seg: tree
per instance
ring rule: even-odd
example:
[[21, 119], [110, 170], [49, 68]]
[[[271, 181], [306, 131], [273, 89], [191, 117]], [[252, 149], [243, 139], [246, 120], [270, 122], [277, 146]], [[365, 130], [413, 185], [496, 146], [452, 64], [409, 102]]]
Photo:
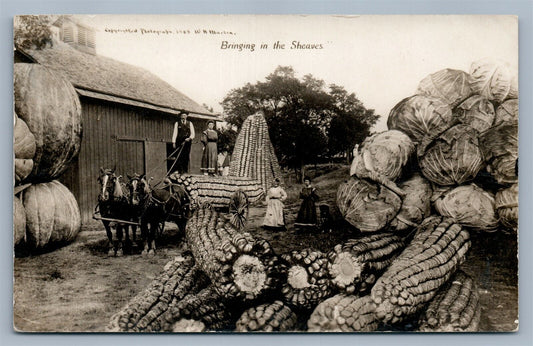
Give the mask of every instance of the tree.
[[221, 152], [227, 151], [230, 155], [233, 151], [237, 135], [237, 131], [230, 126], [230, 127], [223, 128], [218, 130], [218, 144], [217, 142], [218, 151]]
[[[325, 82], [309, 74], [300, 79], [296, 77], [294, 69], [289, 66], [278, 66], [275, 71], [266, 77], [264, 82], [248, 83], [240, 88], [231, 90], [221, 103], [226, 115], [225, 121], [239, 128], [247, 117], [260, 109], [264, 111], [271, 140], [281, 165], [292, 168], [300, 172], [300, 179], [305, 173], [303, 169], [305, 164], [316, 162], [319, 157], [328, 153], [332, 155], [344, 151], [349, 144], [341, 145], [341, 141], [348, 142], [351, 146], [369, 133], [369, 129], [378, 119], [373, 110], [367, 110], [353, 93], [349, 93], [342, 87], [335, 85], [326, 86]], [[343, 132], [337, 127], [342, 124], [356, 127], [349, 131]], [[341, 135], [343, 136], [332, 140], [331, 135]], [[333, 133], [330, 128], [333, 120], [335, 124]]]
[[370, 133], [371, 126], [375, 124], [380, 117], [375, 114], [373, 110], [366, 109], [360, 101], [356, 97], [354, 93], [349, 94], [343, 87], [335, 85], [330, 85], [330, 93], [335, 101], [335, 115], [332, 117], [328, 131], [329, 140], [328, 145], [329, 154], [333, 155], [345, 152], [348, 162], [351, 158], [352, 150], [356, 144], [360, 144]]
[[25, 49], [42, 49], [53, 45], [52, 38], [52, 33], [50, 29], [51, 24], [54, 19], [54, 16], [40, 15], [21, 15], [15, 17], [14, 24], [14, 41], [15, 47], [19, 47]]

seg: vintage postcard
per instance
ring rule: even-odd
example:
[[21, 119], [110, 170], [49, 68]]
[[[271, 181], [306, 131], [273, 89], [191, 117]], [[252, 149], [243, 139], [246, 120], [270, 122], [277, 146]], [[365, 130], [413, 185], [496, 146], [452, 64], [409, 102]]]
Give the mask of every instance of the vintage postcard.
[[383, 16], [284, 15], [22, 15], [14, 17], [14, 287], [13, 326], [17, 332], [399, 332], [509, 332], [518, 330], [518, 18], [514, 16], [494, 15]]

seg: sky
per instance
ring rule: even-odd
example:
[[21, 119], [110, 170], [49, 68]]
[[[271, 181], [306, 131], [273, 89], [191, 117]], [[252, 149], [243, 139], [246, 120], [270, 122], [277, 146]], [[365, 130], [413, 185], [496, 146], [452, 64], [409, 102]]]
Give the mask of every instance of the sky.
[[[404, 98], [414, 94], [420, 80], [432, 73], [445, 68], [459, 69], [469, 72], [472, 62], [485, 58], [497, 59], [509, 63], [516, 70], [518, 65], [518, 31], [517, 18], [513, 16], [285, 16], [220, 15], [214, 16], [185, 15], [127, 16], [97, 15], [93, 16], [78, 16], [79, 20], [96, 29], [96, 50], [98, 54], [147, 69], [200, 104], [205, 103], [217, 112], [222, 112], [221, 101], [229, 91], [249, 83], [261, 81], [278, 66], [292, 66], [299, 77], [309, 74], [330, 84], [337, 84], [354, 93], [366, 108], [373, 109], [382, 117], [373, 130], [378, 131], [386, 130], [386, 119], [392, 107]], [[291, 49], [293, 42], [305, 48]]]

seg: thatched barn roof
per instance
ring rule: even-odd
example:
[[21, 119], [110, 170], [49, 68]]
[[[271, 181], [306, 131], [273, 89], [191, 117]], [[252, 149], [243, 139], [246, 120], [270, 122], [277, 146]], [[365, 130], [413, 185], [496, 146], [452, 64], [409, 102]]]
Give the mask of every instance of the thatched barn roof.
[[58, 43], [52, 48], [40, 50], [28, 50], [21, 52], [36, 62], [51, 69], [64, 74], [74, 86], [80, 95], [115, 102], [152, 109], [177, 115], [182, 111], [188, 111], [191, 117], [217, 119], [215, 115], [164, 81], [147, 70], [106, 57], [85, 53], [77, 50], [66, 44]]

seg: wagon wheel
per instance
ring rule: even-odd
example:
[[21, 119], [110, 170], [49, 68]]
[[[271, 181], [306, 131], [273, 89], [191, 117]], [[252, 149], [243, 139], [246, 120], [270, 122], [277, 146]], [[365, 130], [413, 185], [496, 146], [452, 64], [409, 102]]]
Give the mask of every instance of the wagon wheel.
[[241, 190], [236, 190], [232, 195], [229, 204], [229, 209], [230, 221], [232, 225], [238, 229], [243, 229], [247, 221], [249, 212], [249, 204], [248, 199], [245, 193]]

